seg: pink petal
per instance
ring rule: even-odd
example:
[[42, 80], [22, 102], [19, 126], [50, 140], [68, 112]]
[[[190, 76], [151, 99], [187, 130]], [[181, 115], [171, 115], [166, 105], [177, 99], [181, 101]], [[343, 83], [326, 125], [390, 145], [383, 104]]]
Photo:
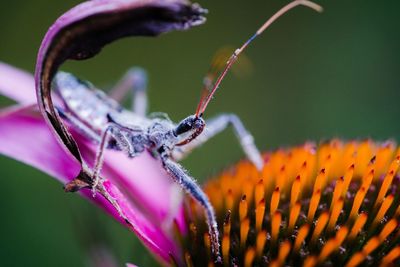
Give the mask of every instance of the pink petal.
[[27, 104], [36, 103], [36, 96], [34, 88], [34, 80], [32, 75], [26, 72], [6, 64], [0, 61], [0, 93], [17, 102], [23, 104]]
[[0, 153], [35, 167], [47, 173], [65, 183], [72, 177], [76, 176], [80, 169], [80, 165], [70, 156], [62, 148], [53, 136], [39, 113], [37, 112], [32, 112], [32, 106], [14, 109], [0, 114]]

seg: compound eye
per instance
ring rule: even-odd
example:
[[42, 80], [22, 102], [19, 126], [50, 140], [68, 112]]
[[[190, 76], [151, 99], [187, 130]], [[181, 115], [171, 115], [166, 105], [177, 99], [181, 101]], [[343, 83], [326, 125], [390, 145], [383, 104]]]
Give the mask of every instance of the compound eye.
[[184, 122], [182, 123], [180, 123], [177, 127], [175, 131], [175, 135], [178, 136], [187, 132], [191, 130], [192, 128], [191, 124]]
[[194, 117], [188, 117], [179, 123], [179, 124], [176, 128], [174, 132], [176, 136], [178, 136], [182, 134], [186, 133], [194, 128], [196, 121]]

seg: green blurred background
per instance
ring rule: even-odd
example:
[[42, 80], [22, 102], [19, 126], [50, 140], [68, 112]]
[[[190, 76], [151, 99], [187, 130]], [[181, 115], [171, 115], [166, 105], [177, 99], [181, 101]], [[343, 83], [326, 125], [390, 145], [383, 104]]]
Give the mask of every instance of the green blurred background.
[[[243, 71], [241, 77], [229, 74], [206, 114], [206, 118], [222, 112], [236, 112], [255, 137], [258, 146], [263, 150], [302, 143], [308, 140], [319, 141], [334, 137], [348, 139], [369, 137], [379, 140], [400, 139], [399, 103], [400, 89], [400, 29], [399, 14], [400, 2], [396, 1], [317, 1], [326, 9], [322, 15], [302, 7], [290, 12], [247, 49], [246, 56], [251, 62], [251, 68]], [[94, 243], [105, 244], [120, 266], [127, 261], [144, 266], [153, 266], [154, 262], [135, 236], [77, 195], [63, 193], [59, 183], [36, 170], [0, 155], [0, 212], [0, 266], [88, 266], [88, 246]], [[186, 32], [176, 32], [157, 38], [130, 38], [119, 41], [105, 48], [99, 56], [88, 61], [67, 63], [63, 68], [91, 81], [100, 87], [108, 88], [132, 65], [141, 66], [148, 70], [150, 77], [150, 111], [165, 111], [176, 121], [193, 112], [199, 98], [202, 78], [215, 51], [225, 45], [238, 46], [247, 38], [271, 15], [288, 1], [257, 0], [249, 1], [226, 0], [222, 1], [199, 1], [210, 11], [207, 24]], [[80, 2], [76, 0], [53, 1], [49, 0], [24, 1], [20, 0], [8, 1], [0, 0], [0, 60], [33, 72], [37, 52], [41, 39], [52, 22], [67, 9]], [[182, 163], [201, 181], [244, 156], [231, 131], [227, 131], [197, 150]], [[12, 102], [0, 97], [0, 102], [3, 106]]]

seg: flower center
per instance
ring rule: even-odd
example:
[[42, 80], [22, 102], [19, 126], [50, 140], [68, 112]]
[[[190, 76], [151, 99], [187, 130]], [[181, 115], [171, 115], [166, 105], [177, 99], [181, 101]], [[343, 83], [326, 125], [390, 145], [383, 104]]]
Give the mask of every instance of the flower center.
[[[206, 184], [204, 189], [213, 205], [217, 214], [221, 239], [221, 249], [224, 266], [299, 266], [334, 265], [355, 266], [362, 264], [369, 266], [400, 264], [400, 233], [399, 229], [400, 213], [400, 179], [397, 173], [400, 163], [400, 149], [390, 142], [384, 143], [376, 143], [369, 141], [344, 143], [337, 139], [317, 146], [310, 143], [297, 147], [266, 153], [264, 169], [260, 173], [247, 161], [242, 161]], [[184, 242], [184, 257], [188, 266], [201, 266], [214, 265], [211, 253], [207, 227], [201, 208], [190, 200], [187, 219], [190, 230]]]

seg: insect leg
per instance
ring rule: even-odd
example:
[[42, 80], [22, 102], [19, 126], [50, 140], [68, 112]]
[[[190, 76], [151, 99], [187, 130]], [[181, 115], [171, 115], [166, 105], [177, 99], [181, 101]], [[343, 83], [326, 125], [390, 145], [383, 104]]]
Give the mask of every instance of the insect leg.
[[133, 147], [131, 143], [128, 139], [128, 135], [125, 130], [115, 123], [111, 122], [107, 126], [102, 132], [100, 142], [98, 147], [96, 153], [93, 170], [93, 194], [95, 195], [96, 188], [100, 181], [100, 173], [103, 165], [104, 159], [104, 154], [105, 150], [109, 145], [110, 137], [113, 137], [116, 141], [119, 149], [125, 152], [131, 157], [135, 155]]
[[145, 116], [147, 112], [148, 103], [147, 96], [147, 83], [148, 81], [146, 72], [141, 68], [136, 67], [129, 69], [123, 77], [112, 90], [110, 93], [110, 96], [119, 102], [120, 102], [129, 91], [132, 91], [132, 110], [139, 115]]
[[205, 213], [209, 230], [210, 239], [211, 243], [212, 251], [216, 257], [216, 261], [220, 261], [219, 242], [219, 234], [218, 227], [213, 206], [211, 204], [207, 196], [198, 185], [193, 178], [188, 175], [182, 166], [172, 160], [167, 153], [163, 153], [165, 154], [161, 154], [161, 158], [163, 166], [173, 179], [177, 183], [194, 199], [205, 209]]
[[232, 126], [235, 133], [248, 159], [260, 170], [262, 169], [264, 163], [261, 155], [254, 142], [254, 138], [246, 129], [241, 121], [237, 115], [233, 114], [221, 114], [207, 121], [206, 122], [206, 127], [202, 134], [201, 134], [195, 139], [191, 142], [184, 146], [180, 147], [176, 147], [173, 153], [173, 157], [178, 160], [183, 158], [194, 149], [198, 147], [216, 135], [224, 130], [229, 126]]
[[104, 152], [109, 141], [110, 133], [112, 131], [112, 127], [111, 125], [106, 127], [101, 136], [101, 140], [97, 149], [94, 163], [93, 172], [93, 186], [92, 188], [93, 192], [93, 196], [95, 196], [96, 191], [96, 188], [100, 181], [100, 172], [102, 168], [104, 159]]

